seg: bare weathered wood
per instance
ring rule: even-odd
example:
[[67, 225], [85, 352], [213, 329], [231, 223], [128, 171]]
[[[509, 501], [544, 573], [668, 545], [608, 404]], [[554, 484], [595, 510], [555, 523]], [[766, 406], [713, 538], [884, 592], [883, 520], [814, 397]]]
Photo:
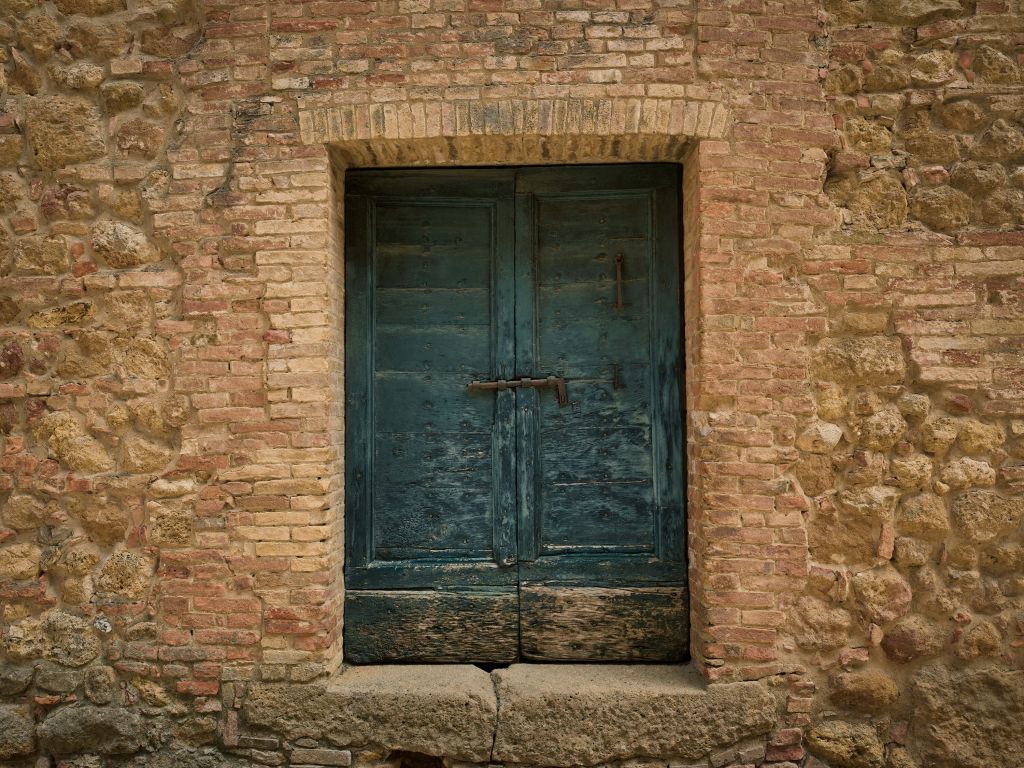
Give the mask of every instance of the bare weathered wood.
[[520, 592], [521, 652], [524, 659], [543, 661], [677, 661], [686, 658], [688, 644], [688, 604], [686, 587], [682, 586], [639, 588], [555, 587], [523, 585]]
[[444, 591], [382, 590], [351, 591], [346, 595], [344, 637], [346, 659], [354, 663], [405, 662], [476, 662], [499, 663], [511, 662], [517, 659], [518, 603], [515, 587]]

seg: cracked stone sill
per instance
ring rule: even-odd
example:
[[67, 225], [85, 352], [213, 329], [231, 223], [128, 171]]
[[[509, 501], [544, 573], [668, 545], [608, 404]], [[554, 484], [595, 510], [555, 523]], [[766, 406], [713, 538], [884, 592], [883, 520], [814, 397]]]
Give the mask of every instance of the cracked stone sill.
[[736, 742], [767, 733], [775, 722], [776, 701], [763, 683], [751, 682], [707, 685], [692, 667], [671, 665], [594, 665], [518, 664], [489, 673], [470, 665], [387, 665], [344, 668], [324, 685], [266, 684], [255, 686], [245, 706], [246, 719], [253, 725], [294, 737], [306, 735], [349, 746], [372, 745], [475, 762], [489, 761], [548, 766], [586, 766], [638, 757], [695, 760]]

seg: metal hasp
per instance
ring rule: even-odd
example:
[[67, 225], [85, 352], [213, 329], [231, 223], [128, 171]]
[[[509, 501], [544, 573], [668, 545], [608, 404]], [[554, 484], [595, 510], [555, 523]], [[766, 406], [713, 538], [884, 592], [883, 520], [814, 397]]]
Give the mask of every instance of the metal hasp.
[[470, 391], [482, 391], [487, 390], [502, 391], [517, 388], [551, 388], [555, 389], [558, 405], [564, 407], [569, 403], [568, 399], [565, 378], [553, 376], [541, 378], [522, 377], [508, 380], [502, 379], [487, 381], [473, 380], [466, 385]]

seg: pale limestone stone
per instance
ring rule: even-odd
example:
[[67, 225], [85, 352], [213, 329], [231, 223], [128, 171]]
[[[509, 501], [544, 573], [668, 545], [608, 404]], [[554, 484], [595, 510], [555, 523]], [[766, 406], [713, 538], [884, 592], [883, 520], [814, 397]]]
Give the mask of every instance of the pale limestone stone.
[[137, 106], [142, 103], [146, 92], [140, 83], [130, 80], [106, 82], [99, 89], [104, 106], [108, 113], [115, 114]]
[[996, 474], [994, 469], [988, 462], [967, 458], [962, 458], [945, 465], [940, 472], [939, 479], [950, 488], [955, 490], [973, 487], [990, 487], [995, 484]]
[[897, 520], [897, 526], [901, 532], [921, 537], [941, 539], [950, 529], [950, 524], [944, 501], [937, 495], [930, 493], [924, 493], [903, 500]]
[[972, 660], [980, 657], [996, 655], [1002, 649], [1002, 635], [993, 623], [989, 621], [982, 621], [971, 626], [956, 649], [956, 654], [959, 659]]
[[983, 162], [993, 162], [1004, 163], [1021, 158], [1024, 154], [1024, 131], [1003, 119], [997, 119], [991, 126], [984, 131], [978, 140], [971, 147], [971, 159]]
[[824, 454], [832, 451], [843, 437], [842, 429], [837, 425], [826, 422], [817, 421], [811, 424], [798, 438], [796, 444], [798, 449], [812, 453]]
[[883, 521], [892, 520], [896, 504], [900, 496], [898, 490], [885, 486], [872, 486], [864, 488], [843, 489], [837, 496], [837, 501], [841, 509], [849, 513], [870, 519]]
[[985, 121], [985, 113], [975, 102], [967, 100], [955, 100], [942, 103], [939, 109], [940, 121], [948, 128], [963, 131], [973, 131]]
[[890, 463], [892, 474], [898, 486], [905, 489], [919, 489], [926, 488], [930, 484], [933, 468], [932, 460], [922, 454], [915, 454], [905, 457], [894, 457]]
[[70, 513], [80, 521], [90, 539], [100, 544], [109, 545], [123, 541], [128, 532], [130, 521], [127, 510], [121, 505], [103, 498], [85, 497], [65, 498], [65, 505]]
[[847, 406], [847, 398], [843, 391], [838, 385], [828, 382], [818, 382], [816, 399], [818, 417], [825, 421], [835, 421], [845, 417]]
[[21, 274], [35, 276], [48, 276], [57, 275], [67, 272], [70, 267], [70, 259], [67, 242], [63, 236], [49, 236], [33, 235], [18, 239], [14, 245], [14, 270]]
[[164, 128], [153, 122], [140, 119], [133, 119], [125, 122], [117, 130], [114, 136], [116, 146], [123, 152], [129, 155], [138, 154], [146, 158], [154, 158], [159, 152], [163, 146], [165, 134]]
[[[913, 166], [918, 167], [930, 165], [948, 166], [960, 159], [960, 144], [956, 136], [927, 128], [919, 128], [904, 133], [904, 149], [911, 154], [910, 162]], [[911, 200], [911, 213], [914, 214], [914, 204], [916, 197]], [[959, 194], [956, 190], [952, 190], [954, 199]]]
[[957, 531], [969, 540], [976, 543], [985, 543], [1016, 530], [1024, 517], [1024, 497], [1004, 497], [992, 491], [978, 490], [970, 490], [957, 497], [952, 504], [952, 519]]
[[21, 182], [15, 174], [5, 173], [0, 175], [0, 212], [12, 212], [17, 209], [24, 197], [24, 190]]
[[194, 480], [187, 478], [180, 478], [172, 480], [162, 478], [158, 478], [151, 483], [148, 488], [148, 493], [150, 497], [157, 498], [176, 498], [192, 493], [196, 490], [196, 485]]
[[910, 71], [911, 77], [915, 85], [932, 88], [943, 85], [950, 82], [956, 78], [955, 63], [955, 58], [952, 52], [943, 50], [938, 50], [929, 52], [917, 57], [914, 61]]
[[876, 731], [870, 725], [849, 723], [838, 721], [830, 721], [812, 727], [807, 735], [807, 744], [812, 753], [825, 760], [834, 768], [883, 768], [885, 762], [883, 744]]
[[139, 599], [145, 596], [149, 589], [154, 567], [152, 559], [128, 550], [120, 550], [111, 555], [102, 566], [95, 586], [100, 593], [130, 599]]
[[902, 383], [906, 372], [906, 364], [899, 339], [885, 336], [873, 336], [836, 339], [826, 339], [818, 348], [815, 355], [816, 373], [824, 379], [845, 384], [877, 385]]
[[891, 566], [887, 565], [876, 569], [859, 573], [854, 576], [851, 582], [859, 613], [867, 621], [882, 625], [906, 615], [911, 606], [912, 592], [909, 583]]
[[34, 313], [27, 318], [26, 323], [29, 327], [36, 329], [55, 328], [85, 324], [93, 319], [96, 313], [94, 305], [90, 302], [80, 301], [59, 307]]
[[995, 163], [979, 163], [974, 161], [958, 162], [950, 175], [950, 183], [955, 187], [976, 198], [982, 198], [1008, 183], [1008, 176], [1005, 166]]
[[155, 472], [163, 470], [174, 457], [174, 452], [170, 447], [139, 436], [131, 436], [122, 441], [121, 466], [125, 472], [140, 473]]
[[970, 68], [988, 83], [999, 84], [1012, 84], [1020, 81], [1020, 71], [1017, 65], [1010, 57], [988, 45], [982, 45], [975, 51]]
[[877, 670], [866, 670], [839, 674], [831, 680], [832, 691], [830, 697], [835, 704], [864, 712], [873, 713], [890, 707], [898, 701], [901, 692], [896, 680], [889, 675]]
[[884, 453], [859, 449], [854, 450], [847, 464], [845, 478], [848, 485], [852, 486], [875, 485], [881, 483], [887, 472], [888, 456]]
[[62, 350], [63, 359], [58, 366], [58, 374], [69, 379], [74, 379], [108, 375], [113, 372], [113, 347], [109, 334], [93, 331], [86, 331], [79, 334], [75, 340], [65, 343]]
[[851, 147], [870, 154], [876, 154], [889, 151], [891, 147], [893, 138], [891, 132], [885, 127], [876, 122], [859, 119], [847, 121], [845, 131]]
[[932, 543], [923, 540], [906, 536], [900, 536], [895, 539], [893, 560], [899, 567], [917, 567], [925, 564], [932, 555]]
[[50, 16], [37, 13], [28, 16], [22, 20], [18, 28], [18, 38], [20, 45], [38, 60], [44, 60], [53, 54], [60, 32], [57, 22]]
[[79, 14], [90, 16], [100, 16], [121, 10], [125, 7], [123, 0], [55, 0], [58, 9], [66, 15]]
[[871, 92], [901, 91], [911, 86], [911, 79], [909, 71], [903, 65], [889, 65], [880, 62], [868, 73], [864, 77], [864, 90]]
[[141, 378], [154, 379], [166, 377], [170, 372], [170, 365], [166, 351], [159, 341], [151, 337], [119, 338], [118, 345], [122, 355], [124, 368], [129, 376]]
[[959, 0], [871, 0], [868, 6], [870, 17], [876, 20], [911, 26], [918, 26], [937, 19], [957, 16], [963, 13], [964, 9]]
[[29, 712], [23, 706], [9, 705], [0, 705], [0, 760], [10, 760], [30, 756], [35, 750], [35, 735], [34, 722]]
[[8, 627], [4, 639], [4, 647], [12, 659], [21, 660], [44, 658], [67, 667], [82, 667], [100, 655], [101, 646], [88, 623], [83, 619], [54, 608], [38, 618], [28, 618]]
[[92, 245], [95, 252], [110, 266], [116, 269], [121, 269], [160, 261], [160, 254], [152, 245], [142, 231], [122, 222], [110, 221], [102, 221], [93, 226]]
[[128, 407], [122, 403], [117, 403], [108, 411], [105, 417], [108, 426], [113, 432], [118, 433], [123, 432], [131, 422], [131, 413]]
[[84, 429], [72, 414], [65, 412], [52, 412], [41, 418], [34, 431], [37, 438], [46, 441], [50, 454], [58, 459], [71, 470], [84, 473], [106, 472], [113, 468], [113, 463], [103, 446], [96, 440], [86, 434]]
[[100, 707], [87, 704], [77, 704], [58, 709], [47, 717], [36, 729], [41, 747], [50, 753], [57, 755], [95, 754], [104, 755], [129, 755], [147, 748], [153, 749], [159, 741], [155, 724], [145, 721], [136, 710], [114, 706]]
[[1000, 448], [1005, 440], [1005, 433], [1001, 426], [984, 424], [972, 419], [963, 421], [960, 426], [958, 438], [960, 448], [968, 455], [990, 455]]
[[154, 315], [153, 302], [144, 291], [112, 291], [102, 298], [107, 315], [108, 324], [116, 327], [141, 328], [148, 329]]
[[19, 543], [0, 547], [0, 579], [25, 580], [37, 578], [40, 572], [40, 560], [41, 550], [32, 544], [24, 543]]
[[1021, 724], [1024, 720], [1024, 670], [1007, 668], [993, 664], [957, 669], [946, 664], [934, 663], [915, 672], [911, 685], [913, 707], [917, 719], [929, 726], [913, 730], [913, 746], [920, 756], [923, 766], [955, 765], [960, 766], [1015, 765], [1020, 763], [1021, 739]]
[[890, 660], [900, 663], [905, 663], [921, 658], [938, 654], [946, 643], [946, 634], [940, 626], [919, 615], [913, 614], [898, 621], [896, 625], [886, 631], [881, 644], [886, 655]]
[[908, 209], [907, 194], [899, 176], [892, 172], [873, 172], [862, 178], [850, 177], [828, 185], [827, 192], [838, 203], [849, 209], [856, 224], [876, 229], [887, 229], [900, 226], [905, 220]]
[[26, 125], [30, 144], [38, 166], [44, 170], [53, 170], [101, 157], [106, 154], [98, 108], [92, 102], [77, 96], [48, 96], [28, 99], [26, 111]]
[[852, 623], [851, 617], [848, 611], [831, 605], [820, 599], [805, 595], [800, 598], [788, 617], [789, 628], [798, 646], [807, 649], [819, 650], [839, 648], [847, 642]]
[[860, 514], [844, 509], [840, 511], [825, 512], [819, 509], [809, 527], [808, 536], [812, 558], [817, 562], [852, 565], [865, 565], [873, 563], [876, 557], [875, 545], [880, 534], [880, 524], [878, 519], [870, 515]]
[[86, 62], [78, 62], [68, 66], [51, 66], [49, 72], [51, 79], [66, 89], [79, 90], [92, 90], [98, 87], [104, 78], [104, 71], [102, 67]]
[[859, 442], [864, 447], [870, 450], [886, 451], [890, 449], [900, 441], [908, 428], [907, 423], [896, 409], [885, 409], [858, 422], [855, 427]]
[[36, 528], [43, 522], [47, 513], [46, 508], [40, 500], [29, 494], [14, 492], [0, 510], [0, 518], [6, 526], [16, 530], [28, 530]]
[[128, 50], [132, 40], [132, 33], [124, 23], [107, 19], [101, 20], [77, 17], [69, 23], [66, 36], [69, 42], [77, 46], [87, 55], [98, 61], [106, 61]]
[[966, 227], [970, 220], [973, 203], [969, 196], [949, 186], [940, 186], [918, 191], [911, 202], [910, 211], [913, 216], [931, 228], [941, 232], [950, 232]]
[[[5, 167], [11, 167], [17, 164], [22, 155], [24, 144], [22, 137], [19, 135], [6, 135], [0, 137], [0, 166]], [[2, 90], [2, 83], [0, 83], [0, 90]]]
[[824, 82], [824, 88], [827, 93], [835, 95], [840, 94], [854, 94], [863, 89], [861, 68], [848, 64], [829, 71]]
[[149, 517], [149, 528], [150, 538], [153, 543], [164, 546], [183, 546], [191, 542], [193, 512], [192, 506], [179, 503], [164, 503], [150, 502], [146, 506]]
[[956, 440], [959, 433], [960, 424], [957, 420], [949, 417], [941, 417], [925, 422], [920, 430], [922, 449], [928, 453], [939, 455], [946, 453]]

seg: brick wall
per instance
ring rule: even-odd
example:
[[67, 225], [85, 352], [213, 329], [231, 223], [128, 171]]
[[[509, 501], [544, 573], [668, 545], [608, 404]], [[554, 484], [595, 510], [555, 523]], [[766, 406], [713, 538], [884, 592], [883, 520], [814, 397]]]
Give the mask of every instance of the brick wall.
[[[308, 682], [342, 661], [342, 329], [340, 197], [345, 166], [678, 161], [684, 164], [689, 510], [694, 662], [709, 681], [767, 680], [787, 698], [766, 760], [808, 762], [803, 744], [834, 765], [976, 764], [1019, 736], [983, 690], [990, 677], [1019, 692], [1024, 636], [1021, 518], [1024, 396], [1020, 387], [1024, 245], [1024, 24], [1019, 4], [896, 0], [807, 2], [425, 0], [259, 3], [108, 0], [0, 3], [4, 97], [0, 126], [0, 598], [4, 681], [42, 665], [77, 670], [65, 686], [5, 685], [15, 717], [42, 720], [84, 694], [85, 676], [110, 676], [125, 699], [183, 707], [176, 739], [238, 746], [237, 713], [252, 680]], [[967, 690], [974, 717], [991, 724], [980, 743], [939, 689]], [[860, 764], [842, 750], [852, 741], [867, 750]]]

